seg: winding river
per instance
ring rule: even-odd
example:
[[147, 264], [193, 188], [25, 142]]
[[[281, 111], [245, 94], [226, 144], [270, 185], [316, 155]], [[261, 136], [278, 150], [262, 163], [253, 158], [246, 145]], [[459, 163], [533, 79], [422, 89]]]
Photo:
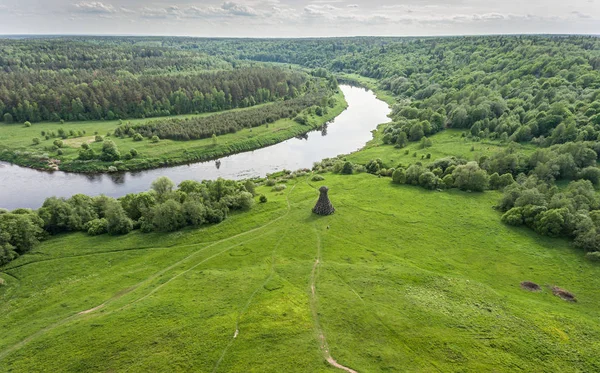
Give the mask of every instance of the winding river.
[[184, 180], [197, 180], [222, 178], [239, 179], [262, 176], [282, 169], [295, 170], [302, 168], [311, 168], [314, 163], [322, 159], [352, 152], [361, 148], [372, 138], [371, 132], [381, 123], [387, 122], [390, 109], [386, 103], [377, 99], [372, 91], [342, 84], [341, 88], [346, 97], [349, 107], [322, 131], [312, 131], [303, 139], [295, 138], [261, 149], [224, 157], [219, 160], [145, 171], [95, 175], [40, 171], [0, 162], [0, 207], [10, 209], [25, 207], [30, 208], [39, 208], [45, 199], [50, 196], [69, 197], [78, 193], [93, 195], [104, 194], [115, 198], [126, 194], [148, 190], [152, 181], [161, 176], [167, 176], [177, 184]]

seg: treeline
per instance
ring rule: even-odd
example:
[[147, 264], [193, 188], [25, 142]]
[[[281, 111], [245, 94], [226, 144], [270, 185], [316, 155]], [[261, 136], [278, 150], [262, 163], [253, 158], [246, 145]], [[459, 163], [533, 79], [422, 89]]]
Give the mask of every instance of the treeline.
[[[332, 80], [325, 86], [316, 86], [301, 96], [251, 109], [240, 111], [227, 112], [206, 117], [197, 117], [181, 119], [161, 119], [135, 125], [124, 125], [117, 128], [114, 133], [115, 136], [133, 136], [137, 134], [150, 138], [156, 136], [161, 139], [184, 140], [200, 139], [228, 133], [234, 133], [244, 128], [250, 128], [274, 122], [284, 118], [294, 118], [303, 111], [314, 106], [318, 107], [321, 113], [329, 107], [335, 106], [335, 100], [331, 97], [338, 85]], [[302, 123], [302, 116], [297, 121]]]
[[[588, 257], [594, 260], [600, 260], [600, 198], [595, 188], [600, 186], [600, 170], [597, 166], [600, 142], [570, 142], [563, 144], [539, 149], [529, 155], [524, 154], [517, 144], [512, 144], [502, 151], [491, 156], [482, 156], [478, 160], [469, 162], [456, 156], [438, 159], [425, 166], [420, 161], [410, 165], [386, 165], [379, 159], [372, 160], [364, 165], [358, 165], [339, 158], [323, 160], [312, 167], [315, 172], [330, 171], [343, 174], [367, 172], [381, 176], [391, 177], [393, 183], [419, 186], [431, 190], [458, 188], [466, 191], [481, 192], [485, 190], [503, 190], [504, 194], [497, 207], [503, 214], [502, 221], [514, 226], [524, 225], [543, 235], [554, 237], [565, 237], [573, 239], [576, 246], [588, 252]], [[560, 187], [555, 181], [568, 181], [568, 185]]]
[[0, 265], [5, 264], [30, 250], [40, 241], [51, 235], [66, 232], [84, 231], [91, 235], [107, 234], [116, 235], [126, 234], [135, 229], [139, 229], [143, 232], [165, 232], [174, 231], [187, 226], [199, 227], [205, 224], [216, 224], [226, 219], [229, 211], [250, 209], [254, 203], [254, 185], [251, 181], [241, 182], [219, 179], [215, 181], [183, 181], [176, 190], [172, 181], [164, 176], [153, 182], [151, 191], [127, 195], [118, 199], [104, 196], [92, 197], [81, 194], [75, 195], [68, 199], [52, 197], [47, 199], [39, 210], [17, 209], [12, 211], [0, 210]]
[[141, 43], [144, 47], [117, 38], [84, 40], [76, 39], [20, 40], [0, 40], [0, 119], [6, 123], [48, 121], [109, 120], [123, 118], [139, 118], [211, 112], [249, 106], [296, 96], [305, 84], [307, 75], [297, 71], [272, 67], [252, 67], [247, 64], [222, 59], [197, 52], [152, 46], [156, 43]]

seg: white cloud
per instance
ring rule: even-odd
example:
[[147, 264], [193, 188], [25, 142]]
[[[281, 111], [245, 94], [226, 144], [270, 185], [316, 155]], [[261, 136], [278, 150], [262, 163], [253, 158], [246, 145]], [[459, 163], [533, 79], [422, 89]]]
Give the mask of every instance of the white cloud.
[[225, 10], [229, 13], [233, 15], [244, 16], [257, 16], [258, 12], [254, 9], [248, 6], [241, 4], [229, 1], [222, 4], [221, 8]]
[[81, 1], [81, 2], [74, 4], [75, 9], [79, 12], [87, 13], [102, 14], [106, 14], [115, 13], [116, 9], [110, 4], [105, 4], [101, 2], [93, 1], [87, 2], [89, 1]]

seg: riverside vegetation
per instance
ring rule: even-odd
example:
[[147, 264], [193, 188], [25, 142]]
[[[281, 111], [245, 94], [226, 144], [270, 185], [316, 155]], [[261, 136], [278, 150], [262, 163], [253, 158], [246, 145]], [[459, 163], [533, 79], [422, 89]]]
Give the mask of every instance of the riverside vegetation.
[[[248, 212], [224, 205], [222, 211], [232, 211], [222, 223], [183, 228], [187, 223], [168, 225], [179, 231], [171, 233], [133, 231], [117, 241], [106, 233], [92, 237], [79, 233], [62, 233], [33, 246], [44, 234], [45, 209], [2, 213], [14, 232], [38, 232], [26, 254], [1, 267], [6, 336], [0, 339], [0, 359], [9, 370], [128, 370], [242, 371], [251, 366], [262, 371], [336, 371], [330, 360], [357, 371], [600, 371], [597, 280], [600, 243], [598, 145], [600, 123], [600, 42], [594, 37], [492, 36], [451, 38], [363, 38], [312, 40], [240, 40], [165, 39], [164, 43], [186, 50], [201, 49], [209, 56], [249, 63], [253, 61], [298, 64], [329, 86], [333, 75], [371, 87], [392, 106], [391, 123], [381, 125], [365, 148], [353, 154], [319, 162], [310, 170], [280, 173], [252, 184], [229, 182], [239, 206], [254, 207]], [[153, 219], [166, 201], [157, 202], [156, 191], [120, 199], [127, 216], [126, 199], [139, 210], [134, 227], [166, 231]], [[321, 218], [311, 213], [321, 185], [328, 185], [336, 213]], [[189, 195], [184, 184], [168, 194], [168, 210], [183, 212]], [[52, 201], [75, 216], [78, 201]], [[204, 182], [209, 202], [200, 201], [206, 212], [215, 204]]]

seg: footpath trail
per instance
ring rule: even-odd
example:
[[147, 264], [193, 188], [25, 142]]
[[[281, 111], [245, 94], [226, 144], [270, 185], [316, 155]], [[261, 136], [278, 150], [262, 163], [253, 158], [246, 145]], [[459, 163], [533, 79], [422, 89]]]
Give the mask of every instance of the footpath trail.
[[[286, 212], [280, 216], [260, 226], [250, 230], [212, 242], [207, 245], [205, 241], [199, 245], [206, 244], [200, 248], [171, 265], [161, 270], [123, 291], [121, 291], [101, 304], [86, 310], [80, 311], [65, 317], [39, 330], [0, 352], [0, 361], [10, 354], [24, 346], [33, 340], [59, 327], [82, 317], [89, 317], [95, 315], [100, 315], [96, 311], [104, 309], [111, 303], [121, 298], [125, 295], [133, 292], [142, 286], [156, 279], [179, 266], [186, 265], [188, 261], [194, 258], [208, 249], [222, 243], [227, 242], [264, 229], [286, 217], [291, 212], [291, 205], [289, 197], [296, 185], [294, 185], [286, 195]], [[105, 316], [122, 310], [145, 299], [175, 279], [204, 263], [238, 246], [271, 232], [270, 231], [230, 246], [209, 257], [204, 259], [197, 263], [193, 264], [183, 271], [173, 275], [166, 281], [157, 285], [145, 294], [129, 302], [117, 309], [112, 311], [101, 313]], [[185, 247], [194, 246], [196, 244], [185, 245]]]
[[331, 366], [345, 371], [349, 373], [359, 373], [355, 370], [339, 363], [332, 357], [325, 335], [321, 326], [318, 314], [318, 301], [316, 287], [316, 282], [318, 277], [320, 265], [322, 261], [321, 256], [322, 247], [321, 240], [321, 236], [316, 226], [313, 226], [316, 235], [317, 243], [317, 249], [315, 261], [312, 268], [310, 279], [310, 304], [311, 312], [316, 333], [318, 335], [319, 345], [325, 359]]

